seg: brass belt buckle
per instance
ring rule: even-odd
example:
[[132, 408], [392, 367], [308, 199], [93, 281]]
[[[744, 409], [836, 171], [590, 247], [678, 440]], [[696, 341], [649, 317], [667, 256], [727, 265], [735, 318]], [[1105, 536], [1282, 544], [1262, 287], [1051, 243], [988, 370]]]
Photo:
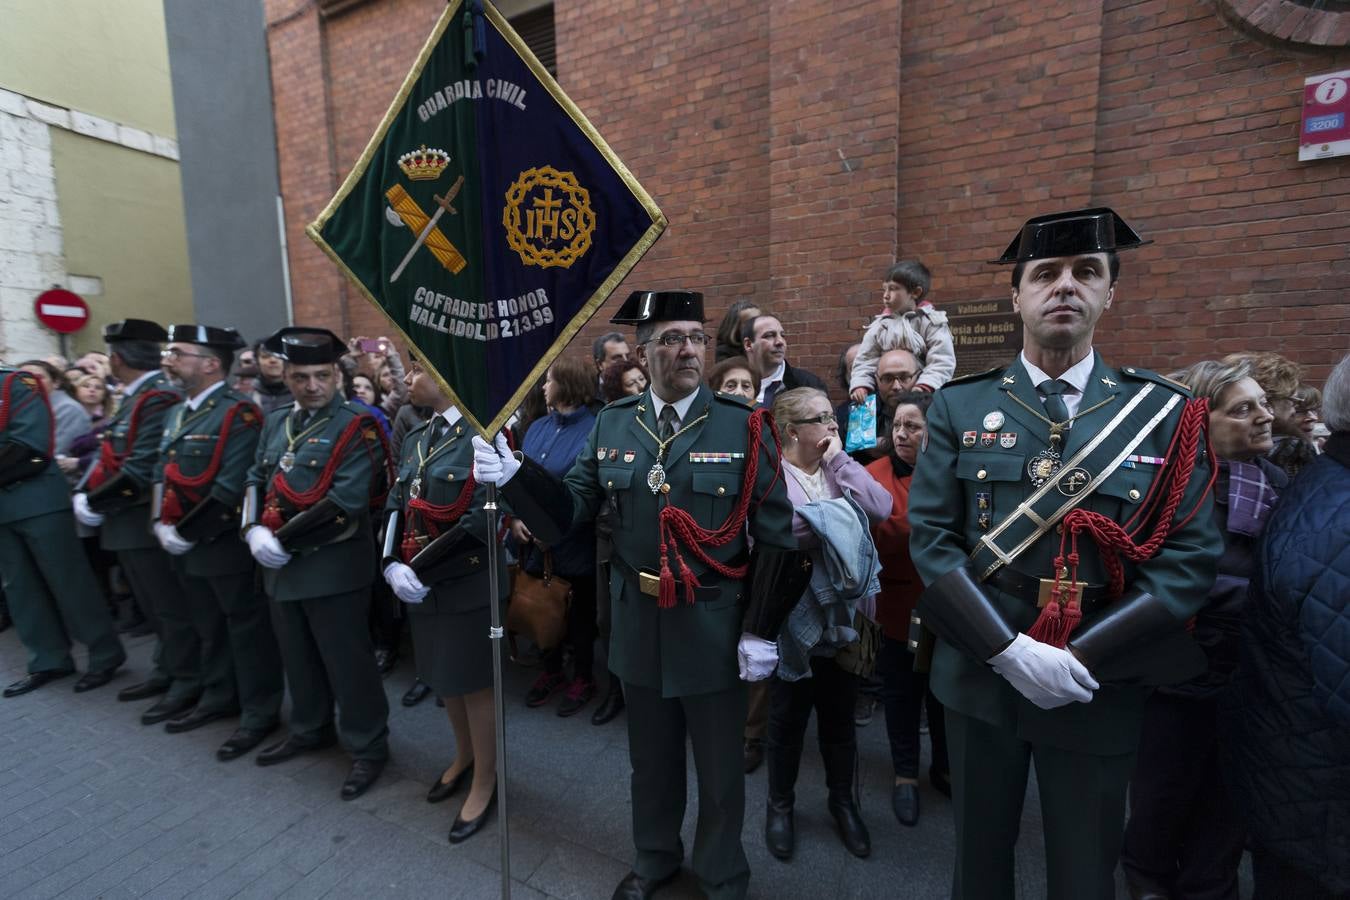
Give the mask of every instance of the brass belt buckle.
[[[1070, 591], [1069, 596], [1077, 598], [1081, 604], [1084, 591], [1088, 586], [1088, 582], [1078, 581], [1069, 581], [1067, 568], [1060, 570], [1060, 586]], [[1040, 578], [1037, 602], [1038, 608], [1042, 608], [1051, 602], [1055, 585], [1055, 579]]]
[[658, 574], [645, 571], [639, 571], [639, 586], [641, 593], [655, 597], [659, 596], [660, 578]]

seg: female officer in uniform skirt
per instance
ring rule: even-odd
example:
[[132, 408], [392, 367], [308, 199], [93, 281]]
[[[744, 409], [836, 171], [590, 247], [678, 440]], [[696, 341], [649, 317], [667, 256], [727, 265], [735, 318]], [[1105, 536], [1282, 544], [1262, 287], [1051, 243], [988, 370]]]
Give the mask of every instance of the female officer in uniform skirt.
[[[455, 735], [455, 758], [432, 785], [426, 798], [433, 803], [448, 799], [468, 780], [470, 789], [449, 833], [450, 843], [462, 842], [481, 828], [495, 802], [496, 760], [492, 659], [494, 643], [490, 638], [489, 576], [486, 542], [495, 539], [481, 513], [487, 489], [472, 483], [472, 430], [430, 375], [414, 360], [404, 380], [410, 388], [410, 403], [434, 410], [429, 422], [410, 432], [404, 441], [397, 481], [387, 499], [383, 570], [387, 582], [399, 598], [408, 604], [418, 675], [443, 701]], [[508, 580], [503, 567], [498, 580], [504, 598]]]

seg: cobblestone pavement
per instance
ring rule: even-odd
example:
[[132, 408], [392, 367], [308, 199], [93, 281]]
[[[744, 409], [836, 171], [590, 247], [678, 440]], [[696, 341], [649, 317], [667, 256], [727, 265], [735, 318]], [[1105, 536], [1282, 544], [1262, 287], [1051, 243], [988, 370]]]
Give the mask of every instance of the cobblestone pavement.
[[[226, 720], [180, 736], [138, 724], [143, 703], [117, 703], [114, 694], [148, 671], [150, 638], [129, 641], [130, 664], [108, 687], [76, 696], [70, 678], [0, 704], [0, 896], [20, 898], [111, 898], [396, 897], [491, 898], [499, 895], [500, 852], [495, 824], [456, 848], [445, 841], [458, 801], [428, 805], [424, 791], [453, 756], [452, 736], [443, 712], [430, 699], [409, 710], [397, 702], [413, 677], [405, 661], [385, 681], [391, 705], [392, 762], [374, 789], [352, 803], [337, 797], [349, 760], [337, 749], [263, 770], [247, 758], [220, 764], [212, 754], [235, 726]], [[622, 717], [601, 728], [590, 724], [590, 711], [562, 720], [549, 708], [528, 710], [521, 700], [535, 672], [507, 664], [507, 711], [512, 897], [606, 898], [630, 866], [631, 850], [626, 729]], [[915, 829], [899, 827], [889, 810], [890, 769], [880, 710], [872, 724], [859, 730], [863, 811], [875, 846], [870, 860], [856, 860], [841, 847], [826, 811], [822, 768], [809, 734], [800, 780], [797, 807], [798, 853], [787, 865], [769, 857], [762, 840], [766, 777], [763, 768], [747, 779], [746, 847], [752, 870], [752, 898], [947, 897], [953, 848], [950, 803], [922, 784], [923, 819]], [[1033, 791], [1028, 798], [1018, 859], [1019, 897], [1044, 896], [1039, 812]], [[25, 654], [12, 630], [0, 635], [0, 682], [22, 677]], [[673, 900], [702, 896], [688, 870], [659, 897]], [[693, 777], [683, 842], [692, 847], [695, 805]]]

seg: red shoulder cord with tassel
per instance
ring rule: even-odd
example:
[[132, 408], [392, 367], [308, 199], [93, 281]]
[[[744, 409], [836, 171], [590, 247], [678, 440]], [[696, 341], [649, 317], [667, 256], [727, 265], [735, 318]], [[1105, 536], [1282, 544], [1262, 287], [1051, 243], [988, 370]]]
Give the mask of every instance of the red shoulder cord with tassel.
[[[290, 486], [283, 471], [277, 471], [271, 482], [265, 498], [261, 524], [274, 531], [286, 523], [279, 500], [284, 498], [296, 511], [304, 511], [320, 501], [328, 491], [349, 443], [364, 431], [368, 437], [371, 431], [377, 436], [384, 455], [384, 478], [382, 483], [376, 480], [370, 496], [370, 508], [375, 511], [383, 506], [393, 474], [387, 440], [377, 422], [370, 415], [360, 415], [347, 425], [336, 440], [327, 462], [313, 485], [305, 491], [298, 491]], [[363, 447], [368, 456], [373, 456], [372, 450], [363, 441]]]
[[100, 448], [99, 458], [86, 483], [88, 490], [94, 490], [118, 473], [123, 463], [135, 447], [135, 441], [147, 404], [153, 402], [161, 402], [171, 405], [178, 403], [181, 398], [173, 392], [158, 390], [151, 390], [137, 398], [133, 407], [124, 445], [127, 449], [122, 453], [115, 453], [112, 449], [110, 433], [105, 432]]
[[675, 582], [669, 563], [669, 555], [673, 554], [685, 588], [686, 604], [694, 604], [695, 589], [702, 586], [686, 563], [680, 551], [680, 544], [708, 567], [725, 578], [738, 579], [745, 577], [748, 565], [732, 566], [716, 561], [703, 547], [721, 547], [742, 533], [748, 516], [751, 497], [757, 478], [763, 426], [767, 422], [776, 452], [774, 477], [770, 491], [781, 475], [781, 442], [774, 420], [766, 409], [757, 409], [749, 416], [747, 460], [741, 491], [736, 504], [720, 528], [710, 530], [699, 526], [691, 514], [667, 503], [659, 514], [661, 568], [658, 601], [659, 608], [672, 608], [676, 605]]
[[[1192, 477], [1202, 443], [1207, 457], [1211, 462], [1209, 479], [1201, 500], [1212, 488], [1217, 473], [1205, 428], [1208, 417], [1208, 401], [1201, 399], [1187, 401], [1165, 457], [1174, 462], [1155, 477], [1140, 507], [1123, 526], [1100, 513], [1080, 508], [1071, 511], [1063, 518], [1060, 549], [1054, 560], [1055, 582], [1048, 602], [1027, 634], [1035, 639], [1063, 649], [1083, 617], [1075, 582], [1079, 563], [1078, 534], [1086, 531], [1096, 544], [1108, 579], [1107, 596], [1114, 602], [1124, 591], [1124, 568], [1121, 555], [1136, 563], [1150, 559], [1160, 548], [1172, 530], [1184, 527], [1199, 510], [1200, 502], [1176, 523], [1172, 523]], [[1144, 535], [1149, 520], [1154, 523], [1150, 532]], [[1067, 572], [1068, 583], [1060, 576]]]
[[[452, 526], [467, 512], [477, 485], [471, 472], [455, 501], [448, 505], [434, 505], [420, 497], [409, 501], [407, 505], [409, 522], [399, 549], [404, 560], [407, 564], [425, 545], [417, 539], [424, 532], [419, 532], [419, 526], [425, 528], [425, 536], [432, 540], [436, 539], [448, 526]], [[503, 523], [498, 535], [498, 541], [503, 540], [510, 524], [504, 516]], [[514, 450], [514, 441], [510, 430], [504, 430], [504, 435], [510, 448]]]
[[245, 418], [246, 427], [260, 428], [261, 411], [250, 402], [240, 402], [227, 410], [211, 459], [203, 472], [193, 477], [183, 475], [176, 460], [165, 466], [163, 473], [164, 488], [160, 513], [160, 521], [173, 526], [186, 514], [185, 502], [194, 507], [201, 502], [204, 496], [201, 490], [214, 480], [219, 471], [234, 419], [238, 415], [250, 410], [254, 413], [252, 419]]
[[[38, 400], [48, 407], [48, 457], [54, 456], [54, 418], [50, 413], [50, 405], [41, 381], [27, 372], [15, 371], [6, 376], [0, 389], [0, 433], [7, 428], [12, 414]], [[16, 379], [27, 382], [31, 393], [17, 409], [13, 406], [12, 389]]]

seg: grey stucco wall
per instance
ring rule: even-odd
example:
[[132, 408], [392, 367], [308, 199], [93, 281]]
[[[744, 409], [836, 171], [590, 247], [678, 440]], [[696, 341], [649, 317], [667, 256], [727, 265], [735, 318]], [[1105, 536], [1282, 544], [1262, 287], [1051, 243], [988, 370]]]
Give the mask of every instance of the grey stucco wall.
[[278, 213], [279, 184], [265, 23], [261, 0], [165, 0], [164, 5], [181, 169], [194, 306], [199, 323], [236, 327], [250, 342], [288, 323], [289, 313]]

